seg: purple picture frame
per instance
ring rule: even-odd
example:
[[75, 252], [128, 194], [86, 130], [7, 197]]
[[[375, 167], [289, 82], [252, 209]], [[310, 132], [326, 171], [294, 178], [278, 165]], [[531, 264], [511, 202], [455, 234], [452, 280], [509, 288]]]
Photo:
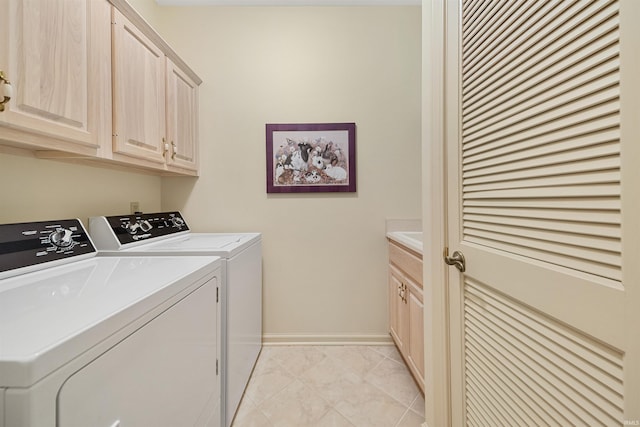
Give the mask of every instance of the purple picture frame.
[[356, 192], [355, 123], [317, 123], [315, 124], [266, 124], [266, 171], [267, 193], [345, 192]]

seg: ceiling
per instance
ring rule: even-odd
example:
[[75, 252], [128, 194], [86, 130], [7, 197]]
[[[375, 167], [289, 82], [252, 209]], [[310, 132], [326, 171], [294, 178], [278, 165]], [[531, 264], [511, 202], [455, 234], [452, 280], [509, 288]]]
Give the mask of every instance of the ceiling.
[[208, 5], [213, 6], [399, 6], [410, 5], [417, 6], [421, 5], [421, 0], [155, 0], [159, 5], [170, 6], [193, 6], [197, 5], [202, 6]]

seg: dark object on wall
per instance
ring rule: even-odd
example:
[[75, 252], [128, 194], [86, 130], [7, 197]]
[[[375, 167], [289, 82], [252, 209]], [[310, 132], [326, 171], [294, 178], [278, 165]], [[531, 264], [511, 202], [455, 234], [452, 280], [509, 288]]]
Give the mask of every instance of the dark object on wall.
[[267, 193], [339, 192], [356, 192], [355, 151], [355, 123], [329, 123], [327, 124], [266, 124], [267, 184]]

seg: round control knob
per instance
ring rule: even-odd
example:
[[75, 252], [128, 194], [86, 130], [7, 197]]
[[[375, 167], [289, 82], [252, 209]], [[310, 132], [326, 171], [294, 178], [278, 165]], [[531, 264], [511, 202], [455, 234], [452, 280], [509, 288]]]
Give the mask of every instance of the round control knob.
[[66, 248], [72, 246], [74, 242], [72, 236], [72, 231], [68, 229], [62, 228], [58, 228], [54, 232], [50, 234], [49, 239], [53, 245], [59, 248]]
[[185, 224], [183, 219], [178, 217], [174, 217], [170, 219], [174, 227], [181, 228]]
[[147, 232], [152, 229], [152, 225], [151, 224], [148, 220], [139, 220], [138, 223], [141, 230], [146, 233]]
[[140, 226], [138, 223], [131, 223], [129, 222], [125, 224], [124, 223], [123, 228], [130, 234], [136, 234], [137, 230]]

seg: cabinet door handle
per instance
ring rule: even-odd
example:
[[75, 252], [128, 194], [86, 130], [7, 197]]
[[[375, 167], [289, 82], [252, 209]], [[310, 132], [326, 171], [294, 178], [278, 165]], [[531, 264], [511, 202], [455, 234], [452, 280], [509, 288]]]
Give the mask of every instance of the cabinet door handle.
[[405, 297], [406, 290], [407, 288], [403, 281], [399, 286], [399, 296], [404, 303], [406, 303], [406, 295]]
[[0, 112], [3, 112], [5, 109], [5, 104], [11, 99], [12, 95], [12, 87], [9, 81], [2, 70], [0, 70], [0, 97], [2, 97], [2, 100], [0, 100]]
[[177, 152], [178, 148], [174, 141], [171, 141], [172, 150], [172, 154], [171, 156], [172, 160], [176, 160], [175, 159]]
[[166, 157], [166, 154], [169, 150], [169, 144], [166, 143], [166, 140], [163, 136], [162, 140], [163, 146], [163, 151], [162, 153], [163, 157]]

